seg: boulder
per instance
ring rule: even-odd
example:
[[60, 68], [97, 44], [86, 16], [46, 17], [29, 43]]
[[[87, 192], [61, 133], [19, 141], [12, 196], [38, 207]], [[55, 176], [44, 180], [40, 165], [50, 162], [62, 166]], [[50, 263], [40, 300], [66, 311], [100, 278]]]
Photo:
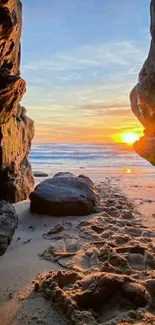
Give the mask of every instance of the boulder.
[[26, 114], [26, 109], [19, 104], [26, 90], [26, 84], [20, 75], [20, 66], [21, 48], [20, 41], [22, 25], [22, 5], [20, 0], [4, 0], [0, 2], [0, 53], [1, 57], [0, 64], [0, 199], [8, 200], [13, 203], [28, 198], [30, 193], [34, 187], [34, 181], [31, 166], [27, 159], [31, 146], [31, 142], [34, 136], [34, 123]]
[[14, 208], [11, 204], [3, 200], [1, 200], [0, 203], [0, 256], [4, 254], [7, 248], [10, 243], [16, 227], [17, 227], [18, 219], [18, 217]]
[[93, 182], [87, 177], [83, 175], [78, 176], [78, 177], [70, 173], [58, 173], [52, 178], [45, 180], [36, 186], [35, 190], [30, 194], [30, 201], [31, 199], [30, 209], [32, 213], [47, 214], [53, 216], [78, 216], [87, 215], [96, 212], [98, 209], [99, 203], [99, 199], [97, 194], [96, 194]]
[[149, 53], [147, 58], [139, 74], [139, 79], [137, 84], [132, 90], [130, 94], [131, 108], [133, 112], [140, 122], [145, 129], [144, 132], [144, 136], [138, 141], [134, 144], [134, 148], [137, 153], [142, 157], [147, 160], [153, 165], [155, 165], [155, 0], [151, 0], [150, 8], [151, 24], [150, 30], [151, 34], [151, 43]]

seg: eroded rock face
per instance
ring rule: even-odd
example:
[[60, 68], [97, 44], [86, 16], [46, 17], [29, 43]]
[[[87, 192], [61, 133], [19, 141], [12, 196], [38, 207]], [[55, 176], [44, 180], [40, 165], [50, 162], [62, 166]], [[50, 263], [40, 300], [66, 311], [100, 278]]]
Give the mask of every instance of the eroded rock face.
[[139, 74], [139, 78], [138, 83], [133, 89], [130, 94], [131, 106], [133, 112], [145, 129], [144, 133], [144, 137], [143, 137], [138, 141], [134, 144], [134, 148], [137, 153], [145, 159], [149, 161], [153, 165], [155, 165], [155, 0], [151, 0], [150, 8], [151, 22], [150, 33], [151, 31], [151, 41], [150, 50], [147, 58]]
[[34, 122], [26, 116], [26, 109], [19, 104], [26, 89], [25, 81], [20, 76], [20, 58], [21, 52], [20, 45], [20, 41], [22, 25], [22, 3], [18, 0], [2, 0], [0, 6], [0, 198], [6, 199], [13, 203], [28, 198], [29, 194], [33, 189], [34, 183], [31, 166], [27, 159], [31, 145], [31, 141], [34, 135]]
[[77, 177], [70, 173], [58, 173], [52, 178], [46, 180], [37, 185], [34, 191], [30, 194], [30, 198], [31, 202], [30, 208], [32, 213], [47, 214], [53, 216], [70, 216], [87, 215], [96, 212], [99, 204], [98, 197], [95, 191], [93, 183], [89, 178], [82, 175]]
[[18, 217], [14, 208], [11, 204], [3, 200], [0, 200], [0, 256], [4, 254], [7, 248], [10, 243], [16, 227], [18, 222]]

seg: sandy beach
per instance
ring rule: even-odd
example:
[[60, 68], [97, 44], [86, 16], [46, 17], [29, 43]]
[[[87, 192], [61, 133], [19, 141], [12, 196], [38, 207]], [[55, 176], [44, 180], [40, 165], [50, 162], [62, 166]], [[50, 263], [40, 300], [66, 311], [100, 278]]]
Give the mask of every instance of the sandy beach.
[[[45, 325], [58, 324], [56, 325], [74, 324], [77, 314], [73, 312], [75, 293], [75, 288], [80, 291], [88, 277], [97, 277], [97, 274], [104, 275], [110, 286], [115, 282], [119, 283], [120, 277], [124, 287], [127, 276], [135, 287], [137, 283], [138, 289], [133, 289], [137, 304], [133, 299], [129, 289], [125, 289], [126, 295], [123, 305], [121, 294], [112, 291], [108, 296], [107, 301], [102, 301], [100, 310], [90, 305], [86, 307], [82, 299], [78, 309], [79, 324], [117, 324], [121, 325], [134, 324], [140, 325], [145, 324], [155, 324], [155, 318], [153, 314], [155, 310], [152, 303], [152, 311], [148, 307], [153, 299], [153, 294], [149, 286], [151, 282], [153, 287], [155, 263], [155, 197], [154, 193], [155, 173], [154, 168], [144, 169], [96, 169], [70, 170], [78, 175], [82, 173], [91, 178], [94, 182], [101, 201], [101, 209], [99, 213], [84, 217], [72, 217], [58, 218], [31, 214], [29, 210], [29, 200], [14, 205], [19, 218], [19, 223], [11, 244], [5, 255], [1, 257], [0, 266], [0, 324], [11, 325], [41, 324]], [[67, 289], [62, 287], [60, 297], [54, 302], [52, 297], [47, 291], [47, 280], [52, 283], [53, 279], [59, 277], [56, 272], [62, 270], [59, 275], [65, 279], [66, 276], [73, 277], [73, 271], [81, 284], [76, 285], [76, 281], [69, 282]], [[62, 294], [69, 298], [72, 312], [66, 312], [62, 306], [67, 305], [67, 300], [60, 304]], [[94, 278], [89, 278], [89, 281], [94, 281]], [[91, 295], [87, 301], [91, 301]], [[146, 291], [141, 294], [140, 290]], [[40, 182], [41, 178], [35, 181]], [[52, 170], [55, 175], [56, 170]], [[109, 255], [106, 257], [107, 251]], [[81, 285], [81, 289], [77, 286]]]
[[104, 0], [92, 1], [79, 0], [48, 1], [2, 0], [0, 4], [0, 250], [0, 325], [155, 325], [155, 75], [155, 0], [141, 1]]

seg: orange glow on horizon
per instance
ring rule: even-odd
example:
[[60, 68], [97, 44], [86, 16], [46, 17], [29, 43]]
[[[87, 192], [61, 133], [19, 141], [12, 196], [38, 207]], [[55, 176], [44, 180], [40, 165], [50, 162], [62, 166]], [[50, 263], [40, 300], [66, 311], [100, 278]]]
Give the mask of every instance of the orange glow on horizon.
[[121, 121], [121, 123], [115, 119], [115, 124], [111, 118], [109, 123], [103, 128], [102, 122], [98, 125], [92, 122], [88, 125], [84, 125], [77, 120], [75, 125], [68, 125], [68, 121], [63, 125], [57, 125], [51, 122], [45, 125], [38, 122], [36, 124], [36, 134], [33, 143], [59, 143], [92, 144], [101, 144], [124, 143], [129, 146], [143, 135], [143, 128], [137, 123], [132, 123], [126, 126], [125, 121]]

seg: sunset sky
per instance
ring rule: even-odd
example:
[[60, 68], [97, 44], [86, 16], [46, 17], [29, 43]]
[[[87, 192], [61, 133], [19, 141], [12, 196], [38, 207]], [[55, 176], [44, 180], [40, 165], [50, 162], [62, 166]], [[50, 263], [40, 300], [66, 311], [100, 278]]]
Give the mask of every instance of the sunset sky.
[[129, 101], [129, 92], [136, 83], [139, 71], [148, 53], [150, 37], [149, 32], [149, 0], [47, 0], [23, 0], [23, 18], [22, 57], [22, 76], [27, 82], [27, 92], [23, 100], [23, 105], [27, 108], [29, 116], [35, 120], [36, 130], [35, 142], [74, 143], [107, 143], [116, 140], [116, 135], [127, 131], [142, 132], [142, 128], [130, 110]]

